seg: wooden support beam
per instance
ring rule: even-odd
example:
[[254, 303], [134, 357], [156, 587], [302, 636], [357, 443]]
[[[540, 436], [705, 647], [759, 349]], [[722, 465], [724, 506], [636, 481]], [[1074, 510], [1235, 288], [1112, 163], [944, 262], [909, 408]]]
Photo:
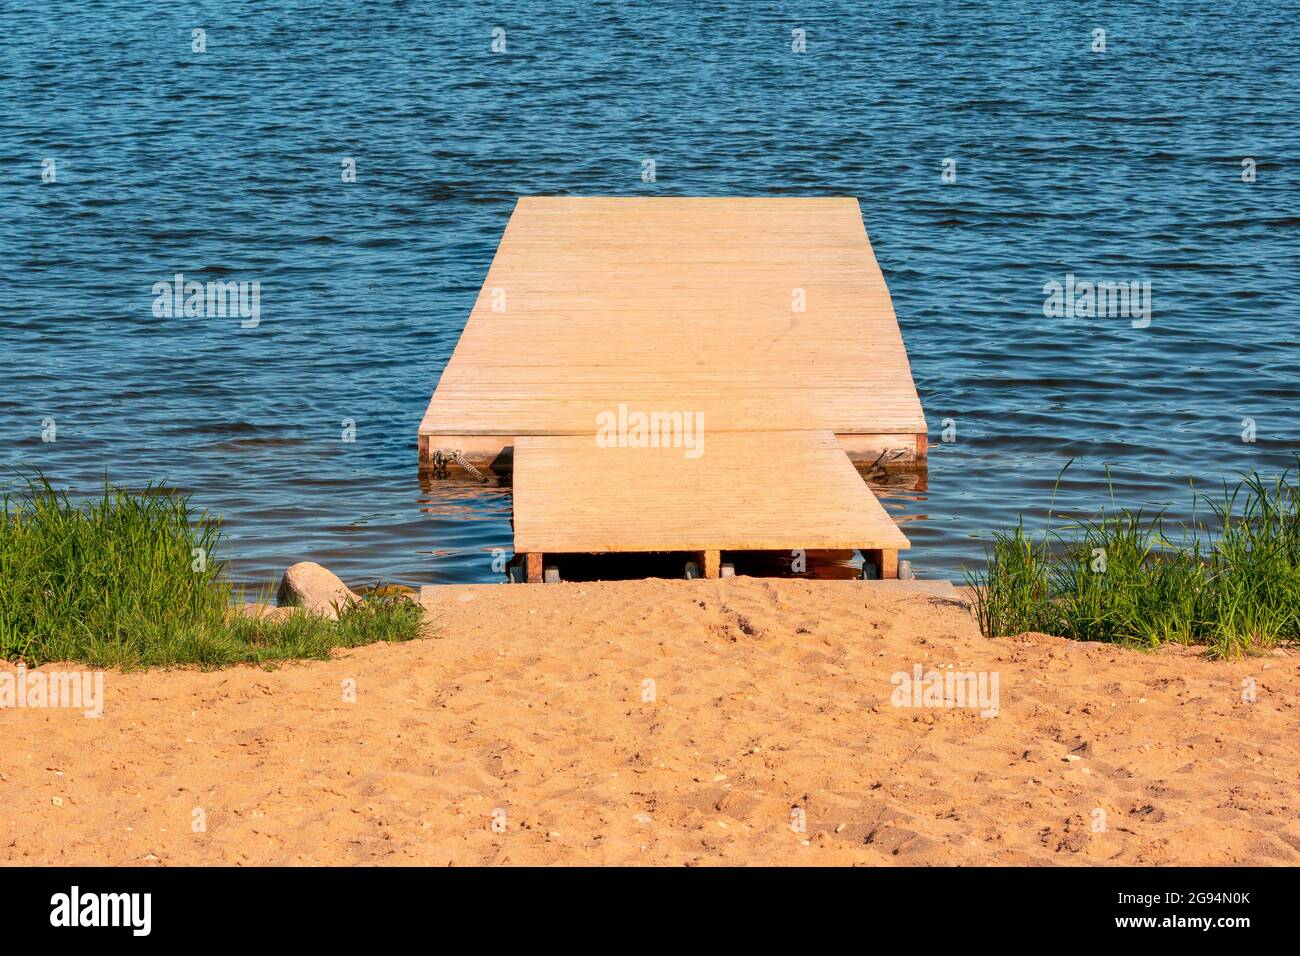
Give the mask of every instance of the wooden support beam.
[[899, 574], [898, 567], [898, 552], [895, 550], [882, 550], [880, 567], [882, 579], [898, 579]]
[[883, 454], [885, 459], [882, 463], [886, 468], [892, 467], [899, 469], [913, 468], [924, 464], [926, 455], [926, 435], [913, 432], [901, 433], [837, 433], [836, 438], [840, 446], [856, 465], [867, 465], [877, 463]]
[[915, 456], [915, 461], [919, 464], [926, 463], [928, 455], [928, 433], [918, 433], [916, 437]]
[[720, 550], [705, 550], [696, 552], [697, 560], [702, 570], [703, 578], [720, 578]]
[[[435, 451], [459, 450], [465, 459], [477, 468], [491, 468], [495, 471], [507, 471], [511, 468], [515, 436], [475, 435], [440, 435], [420, 434], [419, 439], [419, 459], [422, 469], [431, 467]], [[453, 463], [451, 467], [459, 468]]]
[[862, 551], [865, 561], [872, 563], [879, 569], [881, 579], [898, 579], [898, 551], [889, 549], [863, 549]]
[[525, 555], [526, 579], [527, 583], [543, 583], [543, 561], [544, 555], [540, 552], [530, 552]]

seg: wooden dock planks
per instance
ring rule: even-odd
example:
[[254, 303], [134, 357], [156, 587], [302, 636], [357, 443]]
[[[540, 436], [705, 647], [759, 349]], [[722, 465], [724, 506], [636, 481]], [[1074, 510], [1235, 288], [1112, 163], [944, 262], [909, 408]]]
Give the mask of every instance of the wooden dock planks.
[[704, 411], [710, 431], [830, 430], [851, 448], [857, 435], [868, 450], [893, 443], [923, 458], [926, 426], [887, 289], [869, 244], [856, 199], [534, 198], [519, 199], [460, 341], [439, 382], [420, 427], [422, 456], [458, 438], [482, 448], [481, 461], [523, 435], [592, 434], [596, 415], [624, 403], [633, 408]]
[[[849, 460], [893, 450], [915, 460], [925, 459], [926, 425], [893, 308], [854, 199], [537, 198], [518, 201], [471, 315], [419, 427], [421, 459], [454, 447], [476, 464], [489, 465], [512, 449], [515, 552], [522, 555], [528, 581], [542, 580], [547, 554], [630, 552], [694, 552], [705, 576], [718, 576], [723, 551], [861, 550], [882, 577], [898, 576], [898, 550], [910, 547]], [[701, 419], [703, 454], [680, 447], [611, 446], [597, 438], [602, 417], [630, 412]]]
[[520, 437], [516, 446], [513, 483], [516, 552], [778, 551], [797, 549], [875, 549], [895, 551], [909, 547], [908, 541], [876, 499], [828, 430], [787, 432], [706, 432], [701, 456], [688, 458], [682, 448], [599, 447], [593, 435]]

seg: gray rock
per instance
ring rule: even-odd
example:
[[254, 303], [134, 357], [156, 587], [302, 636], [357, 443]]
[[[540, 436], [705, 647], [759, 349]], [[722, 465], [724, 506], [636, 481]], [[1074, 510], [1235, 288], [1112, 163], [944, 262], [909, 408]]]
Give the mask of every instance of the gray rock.
[[353, 603], [360, 603], [360, 597], [349, 589], [337, 576], [319, 564], [312, 562], [299, 562], [286, 569], [277, 592], [277, 601], [281, 607], [295, 606], [336, 621], [339, 611]]

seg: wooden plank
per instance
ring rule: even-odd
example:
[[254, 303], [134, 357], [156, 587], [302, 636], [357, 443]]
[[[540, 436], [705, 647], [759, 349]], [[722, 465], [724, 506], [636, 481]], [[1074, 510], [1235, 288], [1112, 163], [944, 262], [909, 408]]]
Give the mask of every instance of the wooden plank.
[[444, 371], [419, 429], [422, 436], [592, 434], [597, 416], [624, 404], [635, 409], [703, 412], [707, 427], [715, 432], [826, 429], [843, 434], [907, 436], [911, 449], [926, 426], [888, 293], [854, 199], [758, 199], [529, 197], [518, 201], [458, 346]]
[[909, 542], [875, 498], [830, 431], [776, 432], [706, 432], [699, 457], [689, 457], [686, 447], [601, 447], [593, 436], [521, 436], [516, 440], [513, 484], [516, 552], [596, 552], [769, 550], [874, 548], [894, 551], [909, 547]]
[[543, 579], [543, 554], [539, 552], [530, 552], [525, 555], [525, 570], [527, 583], [542, 583]]

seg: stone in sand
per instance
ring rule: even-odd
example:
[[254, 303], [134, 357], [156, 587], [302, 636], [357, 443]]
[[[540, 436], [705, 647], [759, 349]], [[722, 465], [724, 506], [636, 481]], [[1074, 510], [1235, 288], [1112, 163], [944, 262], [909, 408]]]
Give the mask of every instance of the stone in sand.
[[281, 607], [296, 606], [331, 619], [337, 619], [339, 610], [352, 603], [360, 602], [360, 598], [329, 570], [314, 562], [300, 562], [289, 567], [284, 574], [277, 593], [277, 600]]

